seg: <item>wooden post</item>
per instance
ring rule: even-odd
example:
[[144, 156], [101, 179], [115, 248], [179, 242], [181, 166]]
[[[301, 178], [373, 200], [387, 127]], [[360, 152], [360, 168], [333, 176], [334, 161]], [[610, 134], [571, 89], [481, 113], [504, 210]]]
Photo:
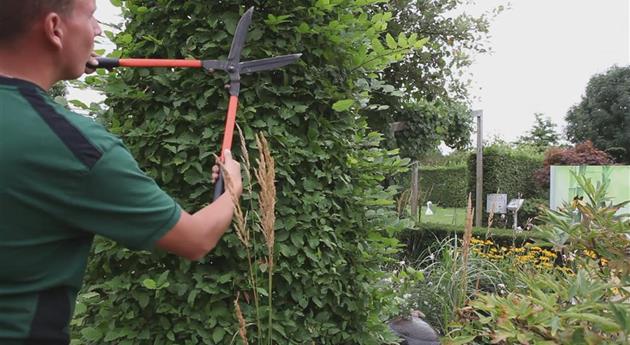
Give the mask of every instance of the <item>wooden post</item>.
[[475, 226], [480, 227], [482, 226], [483, 198], [483, 132], [482, 120], [483, 110], [477, 110], [472, 112], [477, 120], [477, 144], [476, 167], [476, 191], [475, 195], [476, 200], [475, 205]]
[[418, 209], [419, 189], [419, 176], [418, 172], [419, 168], [419, 162], [415, 161], [412, 166], [411, 187], [411, 199], [410, 203], [411, 207], [411, 213], [415, 220], [419, 219]]

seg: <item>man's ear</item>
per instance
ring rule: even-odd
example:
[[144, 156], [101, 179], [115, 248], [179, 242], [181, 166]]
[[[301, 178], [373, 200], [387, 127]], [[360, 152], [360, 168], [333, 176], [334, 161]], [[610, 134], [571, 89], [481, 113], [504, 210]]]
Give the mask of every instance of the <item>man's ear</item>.
[[44, 30], [45, 36], [48, 42], [58, 49], [61, 49], [63, 46], [63, 40], [64, 31], [63, 27], [62, 18], [56, 13], [52, 12], [48, 13], [44, 19]]

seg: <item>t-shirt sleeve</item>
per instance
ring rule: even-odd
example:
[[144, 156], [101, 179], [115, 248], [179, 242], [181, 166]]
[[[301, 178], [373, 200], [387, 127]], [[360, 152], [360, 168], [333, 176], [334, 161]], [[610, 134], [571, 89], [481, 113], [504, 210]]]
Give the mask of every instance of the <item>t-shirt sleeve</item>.
[[71, 216], [75, 226], [83, 230], [109, 238], [131, 249], [153, 249], [156, 242], [178, 222], [182, 210], [177, 203], [156, 184], [154, 180], [141, 171], [137, 163], [126, 148], [121, 143], [117, 143], [105, 152], [85, 177], [82, 196], [83, 200], [75, 200], [82, 210]]

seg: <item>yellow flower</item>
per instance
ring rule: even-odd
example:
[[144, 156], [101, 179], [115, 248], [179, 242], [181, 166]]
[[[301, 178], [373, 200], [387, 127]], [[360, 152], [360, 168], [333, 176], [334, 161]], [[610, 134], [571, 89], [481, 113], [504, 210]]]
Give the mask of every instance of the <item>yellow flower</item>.
[[590, 250], [586, 249], [584, 251], [583, 249], [583, 253], [587, 256], [593, 259], [596, 259], [597, 257], [596, 253]]

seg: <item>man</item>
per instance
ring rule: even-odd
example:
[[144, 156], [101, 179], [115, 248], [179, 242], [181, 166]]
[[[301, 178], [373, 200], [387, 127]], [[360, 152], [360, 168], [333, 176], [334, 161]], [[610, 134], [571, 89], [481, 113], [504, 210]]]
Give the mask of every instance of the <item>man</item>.
[[[80, 77], [93, 51], [94, 38], [102, 32], [93, 16], [95, 9], [95, 0], [0, 0], [0, 345], [52, 344], [69, 344], [68, 324], [71, 318], [77, 293], [81, 286], [88, 255], [94, 234], [105, 236], [133, 249], [150, 249], [157, 247], [191, 260], [199, 259], [212, 249], [229, 226], [233, 215], [233, 201], [226, 193], [213, 203], [191, 215], [185, 211], [138, 168], [137, 164], [120, 140], [90, 119], [70, 112], [54, 103], [44, 92], [56, 81]], [[240, 165], [225, 151], [225, 167], [233, 182], [234, 192], [240, 197], [242, 187]], [[213, 170], [213, 178], [217, 177], [217, 166]]]

